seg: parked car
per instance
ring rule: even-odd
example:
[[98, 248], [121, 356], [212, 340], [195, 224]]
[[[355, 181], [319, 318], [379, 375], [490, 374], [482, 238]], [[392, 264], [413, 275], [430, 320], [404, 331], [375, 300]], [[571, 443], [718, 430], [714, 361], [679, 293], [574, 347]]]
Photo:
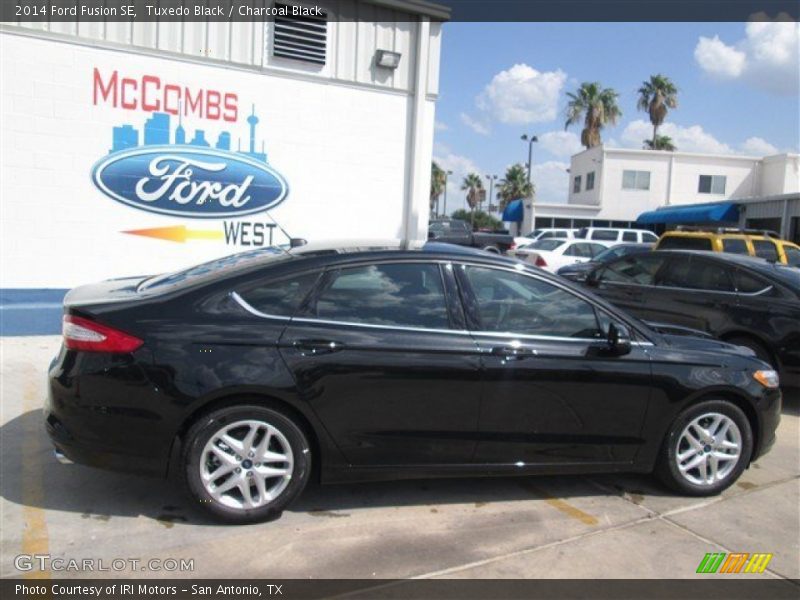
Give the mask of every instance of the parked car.
[[575, 237], [580, 239], [603, 242], [611, 245], [617, 243], [656, 243], [659, 239], [657, 235], [648, 230], [640, 229], [608, 228], [587, 227], [579, 229]]
[[61, 460], [155, 475], [176, 474], [197, 505], [230, 522], [251, 522], [275, 517], [299, 495], [314, 471], [323, 482], [421, 477], [600, 472], [655, 472], [680, 493], [702, 496], [720, 493], [773, 445], [782, 398], [775, 372], [745, 349], [714, 340], [661, 334], [576, 284], [515, 261], [479, 251], [434, 243], [419, 247], [355, 243], [251, 251], [167, 275], [113, 280], [74, 289], [65, 298], [64, 345], [51, 366], [44, 423]]
[[800, 270], [767, 262], [761, 259], [737, 255], [695, 251], [654, 251], [649, 253], [626, 256], [598, 267], [587, 275], [586, 281], [599, 295], [644, 320], [677, 325], [707, 332], [716, 338], [751, 349], [760, 358], [778, 370], [784, 383], [793, 386], [800, 385]]
[[563, 266], [586, 262], [607, 249], [606, 245], [576, 240], [563, 240], [550, 238], [540, 240], [514, 250], [508, 254], [512, 257], [552, 272]]
[[519, 236], [514, 238], [515, 242], [518, 246], [525, 245], [544, 239], [556, 238], [559, 239], [573, 239], [578, 229], [558, 228], [539, 228], [541, 229], [536, 229], [524, 236]]
[[469, 223], [463, 220], [451, 219], [443, 219], [439, 220], [432, 220], [429, 225], [428, 239], [446, 243], [476, 248], [499, 254], [504, 253], [515, 247], [514, 238], [506, 232], [485, 232], [473, 231]]
[[677, 229], [665, 232], [658, 241], [656, 248], [662, 250], [674, 249], [689, 250], [701, 250], [755, 256], [774, 262], [800, 267], [800, 246], [786, 240], [782, 240], [777, 233], [763, 230], [724, 228], [678, 227]]
[[585, 262], [581, 262], [561, 267], [556, 271], [558, 275], [565, 277], [574, 281], [583, 281], [587, 274], [599, 266], [619, 257], [649, 251], [653, 249], [653, 244], [640, 244], [629, 243], [625, 244], [618, 244], [604, 250], [595, 256], [590, 260]]

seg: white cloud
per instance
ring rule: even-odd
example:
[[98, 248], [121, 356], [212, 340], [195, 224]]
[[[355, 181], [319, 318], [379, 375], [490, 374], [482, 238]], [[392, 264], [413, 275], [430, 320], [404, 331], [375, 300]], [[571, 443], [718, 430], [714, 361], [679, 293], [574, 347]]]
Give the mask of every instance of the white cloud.
[[[434, 149], [434, 155], [433, 160], [437, 162], [442, 169], [453, 172], [448, 176], [447, 187], [447, 214], [451, 214], [455, 210], [466, 207], [466, 193], [460, 189], [462, 181], [467, 174], [473, 172], [477, 173], [483, 178], [484, 173], [473, 160], [465, 156], [453, 153], [446, 145], [437, 145]], [[443, 204], [444, 195], [440, 199], [440, 211], [445, 208]]]
[[437, 131], [445, 131], [449, 129], [449, 127], [443, 122], [436, 120], [434, 123], [434, 130]]
[[569, 183], [568, 163], [557, 161], [549, 161], [538, 164], [534, 163], [532, 174], [532, 178], [536, 192], [535, 201], [542, 203], [566, 203], [568, 195]]
[[767, 156], [779, 153], [779, 149], [762, 138], [758, 137], [749, 137], [744, 143], [740, 145], [740, 148], [743, 153], [758, 156]]
[[557, 157], [568, 157], [579, 152], [583, 149], [579, 137], [575, 133], [567, 131], [551, 131], [538, 136], [539, 146], [544, 150]]
[[460, 118], [462, 122], [475, 132], [481, 135], [489, 135], [490, 131], [489, 127], [487, 125], [480, 121], [471, 117], [465, 112], [460, 113]]
[[744, 70], [746, 59], [745, 53], [725, 44], [718, 37], [708, 38], [701, 36], [695, 49], [694, 56], [701, 68], [711, 75], [721, 79], [733, 79], [739, 77]]
[[[779, 149], [761, 137], [753, 136], [734, 147], [718, 140], [699, 125], [685, 127], [668, 121], [659, 128], [659, 135], [669, 136], [679, 151], [686, 152], [721, 154], [746, 154], [756, 156], [765, 156], [780, 153]], [[647, 121], [641, 119], [629, 122], [622, 133], [620, 143], [608, 143], [609, 146], [619, 146], [639, 149], [643, 147], [644, 140], [652, 138], [652, 125]]]
[[485, 111], [498, 121], [509, 124], [525, 124], [551, 121], [556, 118], [559, 98], [567, 76], [562, 70], [541, 72], [525, 64], [516, 64], [509, 69], [497, 73], [476, 100], [478, 107]]
[[[731, 154], [735, 151], [728, 145], [717, 140], [714, 136], [703, 130], [702, 126], [696, 125], [685, 127], [668, 122], [659, 127], [659, 135], [669, 136], [679, 151], [686, 152]], [[644, 139], [652, 139], [652, 126], [650, 122], [640, 119], [629, 123], [622, 132], [621, 139], [622, 147], [642, 148]]]
[[740, 79], [760, 88], [776, 93], [797, 95], [800, 91], [800, 24], [786, 20], [770, 21], [750, 21], [745, 28], [745, 37], [731, 45], [721, 41], [718, 36], [711, 38], [701, 37], [695, 49], [695, 59], [703, 70], [713, 77], [725, 80], [733, 80]]

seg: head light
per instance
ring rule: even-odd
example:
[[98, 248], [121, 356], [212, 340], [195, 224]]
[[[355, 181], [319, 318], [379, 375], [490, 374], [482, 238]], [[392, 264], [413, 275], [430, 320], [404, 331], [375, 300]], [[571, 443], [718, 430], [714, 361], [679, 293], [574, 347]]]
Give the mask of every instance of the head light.
[[776, 371], [772, 370], [760, 370], [753, 373], [753, 378], [766, 388], [771, 389], [779, 388], [779, 377]]

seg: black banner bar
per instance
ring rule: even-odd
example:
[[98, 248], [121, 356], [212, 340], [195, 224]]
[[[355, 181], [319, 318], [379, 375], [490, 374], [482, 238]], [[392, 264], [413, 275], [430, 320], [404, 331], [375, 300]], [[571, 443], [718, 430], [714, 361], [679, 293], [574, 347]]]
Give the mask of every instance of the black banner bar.
[[495, 22], [527, 21], [532, 22], [740, 22], [755, 20], [797, 20], [800, 16], [800, 3], [795, 0], [446, 0], [440, 3], [379, 0], [345, 3], [307, 0], [143, 0], [0, 0], [0, 21], [11, 23], [22, 21], [37, 22], [110, 22], [273, 21], [275, 17], [318, 18], [322, 12], [329, 21], [370, 21], [374, 19], [370, 4], [393, 10], [394, 19], [400, 21], [418, 20], [422, 15], [433, 20], [448, 21]]
[[520, 600], [558, 599], [637, 600], [697, 599], [702, 600], [742, 600], [756, 598], [775, 600], [796, 600], [800, 594], [800, 581], [767, 578], [759, 579], [742, 579], [736, 575], [695, 579], [665, 580], [500, 580], [440, 579], [410, 580], [366, 580], [344, 579], [310, 580], [152, 580], [133, 579], [61, 580], [7, 579], [0, 580], [0, 596], [5, 600], [49, 598], [55, 600], [84, 600], [88, 598], [107, 600], [189, 599], [202, 600], [218, 599], [247, 600], [258, 598], [278, 598], [290, 600], [315, 600], [325, 598], [432, 600], [485, 600], [489, 599]]

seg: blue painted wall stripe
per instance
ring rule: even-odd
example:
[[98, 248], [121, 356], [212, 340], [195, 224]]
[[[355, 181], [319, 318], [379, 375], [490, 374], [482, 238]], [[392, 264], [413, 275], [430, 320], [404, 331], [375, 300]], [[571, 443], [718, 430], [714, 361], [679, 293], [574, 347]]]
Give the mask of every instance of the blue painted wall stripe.
[[62, 309], [63, 299], [68, 289], [41, 289], [5, 288], [0, 290], [0, 336], [57, 335], [61, 333]]

